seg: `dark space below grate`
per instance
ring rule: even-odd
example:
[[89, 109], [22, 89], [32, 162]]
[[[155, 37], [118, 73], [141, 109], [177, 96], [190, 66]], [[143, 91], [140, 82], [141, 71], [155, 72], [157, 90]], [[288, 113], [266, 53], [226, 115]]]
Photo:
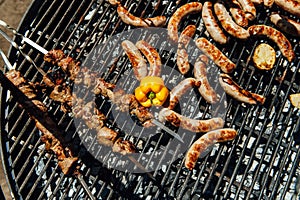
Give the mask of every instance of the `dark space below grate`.
[[[263, 42], [270, 43], [278, 51], [275, 44], [264, 38], [252, 38], [247, 41], [241, 41], [231, 38], [227, 46], [216, 45], [239, 66], [231, 76], [243, 87], [267, 97], [267, 103], [262, 106], [253, 106], [241, 104], [227, 97], [226, 127], [235, 127], [239, 133], [238, 137], [232, 142], [216, 145], [208, 156], [199, 159], [194, 170], [190, 172], [183, 167], [183, 155], [178, 159], [174, 157], [174, 162], [151, 172], [157, 181], [151, 180], [147, 174], [134, 174], [107, 168], [89, 154], [87, 148], [81, 145], [72, 118], [62, 113], [57, 105], [45, 96], [44, 100], [54, 118], [65, 131], [67, 139], [73, 139], [83, 163], [81, 170], [92, 194], [98, 199], [195, 199], [291, 199], [296, 192], [296, 186], [299, 174], [299, 142], [300, 112], [291, 105], [287, 95], [300, 91], [298, 80], [300, 80], [299, 39], [289, 37], [297, 57], [294, 63], [288, 63], [281, 55], [277, 55], [276, 65], [272, 71], [262, 72], [255, 68], [249, 58], [257, 44]], [[62, 175], [54, 155], [46, 152], [39, 138], [40, 134], [26, 113], [17, 106], [15, 98], [7, 98], [7, 92], [3, 88], [1, 102], [1, 146], [7, 174], [13, 193], [17, 199], [87, 199], [88, 195], [75, 177]], [[34, 1], [24, 18], [19, 31], [48, 50], [58, 47], [82, 62], [98, 44], [104, 42], [107, 38], [133, 28], [120, 21], [115, 8], [105, 1], [60, 1]], [[176, 8], [175, 1], [161, 1], [161, 6], [154, 10], [155, 1], [133, 1], [122, 1], [135, 15], [154, 16], [163, 14], [169, 18]], [[33, 66], [12, 48], [9, 59], [17, 63], [17, 69], [29, 79], [33, 81], [41, 81], [42, 77]], [[142, 143], [143, 148], [148, 149], [162, 146], [167, 154], [175, 153], [164, 146], [162, 137], [148, 139], [133, 136], [126, 131], [124, 136], [137, 144]], [[137, 83], [125, 73], [129, 66], [128, 60], [123, 57], [119, 61], [113, 74], [103, 74], [107, 80], [112, 81], [125, 77], [126, 82]], [[187, 24], [194, 23], [198, 27], [195, 37], [205, 36], [202, 19], [196, 15], [191, 15], [180, 25], [180, 32]], [[254, 23], [272, 25], [266, 16], [275, 10], [286, 15], [288, 14], [274, 6], [268, 10], [258, 6], [258, 16]], [[44, 63], [42, 54], [24, 44], [23, 49], [35, 62], [39, 66], [46, 70], [51, 66]], [[169, 77], [175, 73], [174, 53], [159, 52], [165, 65], [174, 67]], [[197, 105], [204, 116], [209, 115], [209, 107], [200, 96]], [[99, 99], [98, 106], [105, 111], [114, 110], [103, 99]], [[99, 155], [105, 155], [106, 151], [95, 143]], [[189, 112], [188, 108], [181, 113], [194, 117], [198, 114]], [[184, 139], [196, 139], [186, 133]], [[187, 1], [179, 1], [179, 7]], [[283, 82], [279, 79], [286, 73]], [[162, 42], [156, 45], [169, 45]], [[99, 67], [96, 62], [93, 68]], [[125, 83], [124, 87], [131, 87]]]

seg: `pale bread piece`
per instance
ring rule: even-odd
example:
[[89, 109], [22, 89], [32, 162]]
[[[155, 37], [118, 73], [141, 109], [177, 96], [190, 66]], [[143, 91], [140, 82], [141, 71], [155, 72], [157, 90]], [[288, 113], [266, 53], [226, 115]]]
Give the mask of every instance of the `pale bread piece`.
[[296, 93], [298, 94], [292, 94], [288, 97], [290, 97], [290, 100], [293, 106], [297, 107], [295, 108], [300, 108], [300, 93]]
[[259, 69], [264, 70], [268, 70], [272, 69], [275, 63], [276, 59], [276, 55], [275, 51], [270, 45], [263, 43], [259, 45], [255, 49], [253, 57], [254, 65]]

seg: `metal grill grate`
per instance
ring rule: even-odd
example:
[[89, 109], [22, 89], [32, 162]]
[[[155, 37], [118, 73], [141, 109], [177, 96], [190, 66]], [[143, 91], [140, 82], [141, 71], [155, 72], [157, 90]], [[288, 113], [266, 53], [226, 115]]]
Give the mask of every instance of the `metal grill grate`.
[[[89, 147], [83, 147], [74, 126], [74, 120], [60, 111], [58, 106], [45, 95], [43, 99], [48, 106], [51, 113], [61, 128], [65, 130], [67, 139], [73, 139], [83, 163], [81, 169], [84, 179], [93, 195], [98, 199], [192, 199], [196, 198], [231, 199], [290, 199], [298, 193], [297, 184], [299, 173], [299, 143], [300, 111], [294, 108], [288, 98], [288, 94], [300, 92], [300, 84], [296, 81], [300, 79], [299, 39], [289, 37], [296, 53], [296, 62], [290, 64], [278, 54], [274, 70], [266, 72], [258, 71], [252, 64], [249, 58], [253, 53], [255, 46], [260, 42], [274, 43], [264, 38], [254, 38], [244, 42], [231, 38], [229, 44], [225, 46], [216, 45], [233, 60], [238, 66], [233, 75], [234, 79], [243, 87], [267, 97], [267, 103], [262, 106], [251, 106], [238, 103], [228, 97], [226, 119], [226, 126], [236, 128], [239, 132], [238, 137], [232, 142], [215, 146], [209, 156], [199, 159], [195, 170], [189, 171], [183, 167], [183, 155], [178, 160], [175, 156], [180, 147], [170, 150], [169, 146], [162, 144], [164, 140], [163, 136], [146, 140], [142, 137], [133, 137], [134, 131], [126, 133], [126, 137], [137, 144], [142, 143], [143, 149], [164, 147], [164, 154], [174, 154], [171, 164], [165, 165], [160, 169], [153, 168], [154, 181], [146, 174], [134, 174], [106, 168], [86, 151], [94, 148], [94, 143]], [[40, 138], [40, 134], [26, 113], [16, 103], [16, 99], [7, 95], [7, 91], [3, 89], [1, 103], [1, 134], [2, 152], [11, 189], [16, 197], [22, 199], [87, 199], [88, 195], [78, 180], [71, 176], [66, 176], [61, 173], [54, 156], [46, 152]], [[92, 1], [66, 1], [48, 0], [33, 2], [18, 31], [49, 50], [55, 48], [63, 49], [66, 53], [82, 62], [98, 44], [103, 43], [110, 37], [133, 28], [120, 21], [115, 8], [105, 1], [96, 0]], [[177, 7], [187, 2], [179, 1], [177, 6], [174, 1], [140, 1], [130, 0], [121, 2], [133, 13], [138, 16], [151, 16], [164, 15], [169, 18]], [[42, 75], [15, 50], [11, 49], [10, 60], [16, 62], [17, 68], [27, 78], [33, 81], [41, 81]], [[137, 82], [124, 74], [130, 65], [125, 57], [118, 60], [114, 73], [102, 75], [109, 81], [115, 81], [122, 78], [131, 83]], [[188, 24], [195, 23], [198, 27], [195, 38], [206, 35], [201, 18], [196, 15], [192, 15], [183, 21], [180, 31]], [[24, 43], [23, 51], [31, 57], [37, 65], [46, 70], [51, 66], [44, 63], [41, 54]], [[262, 7], [258, 7], [257, 24], [271, 24], [267, 17], [272, 11], [284, 12], [273, 5], [272, 9], [266, 10]], [[165, 65], [174, 67], [167, 79], [175, 74], [174, 51], [171, 47], [169, 52], [159, 52]], [[198, 106], [203, 116], [210, 115], [209, 106], [200, 98], [194, 105]], [[99, 107], [109, 113], [114, 109], [104, 102]], [[198, 115], [187, 108], [180, 111], [184, 114], [194, 117]], [[192, 142], [196, 137], [185, 134], [183, 138]], [[163, 45], [169, 46], [168, 41], [156, 44], [159, 51]], [[98, 156], [104, 155], [105, 150], [99, 147]], [[99, 66], [95, 63], [91, 67], [98, 70]], [[124, 88], [132, 86], [124, 84]], [[126, 127], [126, 122], [120, 127]], [[154, 7], [159, 2], [160, 6]], [[151, 165], [151, 160], [146, 161]], [[188, 99], [191, 103], [194, 99]], [[227, 98], [224, 94], [223, 99]]]

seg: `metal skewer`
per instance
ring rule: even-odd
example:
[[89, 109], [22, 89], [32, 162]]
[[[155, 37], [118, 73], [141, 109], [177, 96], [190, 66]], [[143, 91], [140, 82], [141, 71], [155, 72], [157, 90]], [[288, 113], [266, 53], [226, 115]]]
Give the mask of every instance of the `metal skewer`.
[[[95, 199], [95, 198], [89, 189], [88, 186], [84, 180], [81, 173], [78, 170], [75, 174], [75, 176], [76, 176], [90, 198], [93, 200]], [[18, 94], [23, 93], [17, 89], [12, 83], [8, 84], [5, 84], [5, 85], [10, 92], [14, 95], [17, 96], [21, 96]], [[11, 64], [6, 56], [2, 50], [0, 48], [0, 54], [7, 68], [10, 70], [14, 69], [14, 68]], [[2, 81], [6, 83], [10, 82], [5, 76], [1, 70], [0, 77], [0, 82], [2, 82]], [[37, 119], [41, 119], [40, 113], [38, 112], [31, 112], [30, 114], [36, 118]], [[21, 98], [18, 98], [18, 100], [19, 102]], [[9, 85], [11, 86], [6, 86]], [[38, 114], [37, 116], [35, 115]], [[81, 162], [80, 160], [79, 162]]]
[[[24, 42], [25, 42], [40, 52], [44, 54], [44, 55], [48, 53], [48, 51], [33, 41], [19, 33], [14, 29], [8, 25], [8, 24], [1, 20], [0, 21], [0, 25], [3, 26], [14, 33], [16, 36], [20, 36]], [[33, 64], [40, 73], [44, 76], [47, 74], [37, 66], [35, 64], [33, 60], [27, 55], [23, 53], [21, 48], [5, 33], [0, 29], [0, 35], [1, 33], [4, 37], [6, 39], [18, 50], [19, 50], [26, 59]], [[182, 143], [184, 143], [184, 142], [180, 136], [175, 132], [164, 125], [159, 121], [156, 119], [152, 119], [152, 123], [168, 133], [169, 134]]]

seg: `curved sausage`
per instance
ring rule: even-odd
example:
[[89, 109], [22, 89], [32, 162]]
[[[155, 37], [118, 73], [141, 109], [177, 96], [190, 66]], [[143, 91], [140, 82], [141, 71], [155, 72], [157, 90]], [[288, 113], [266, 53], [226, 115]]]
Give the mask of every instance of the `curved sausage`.
[[264, 6], [268, 7], [272, 7], [273, 3], [274, 5], [274, 0], [264, 0], [263, 3], [264, 1]]
[[288, 34], [295, 36], [300, 36], [300, 23], [286, 17], [281, 16], [278, 14], [271, 14], [270, 17], [271, 22], [275, 24], [278, 28]]
[[194, 168], [199, 157], [211, 146], [217, 142], [224, 142], [232, 140], [237, 136], [237, 131], [233, 129], [229, 128], [225, 128], [223, 129], [222, 129], [211, 131], [205, 134], [195, 141], [191, 146], [187, 152], [186, 156], [185, 157], [185, 167], [191, 170]]
[[121, 43], [123, 49], [127, 55], [132, 65], [134, 73], [137, 79], [140, 80], [146, 76], [147, 76], [148, 72], [147, 71], [147, 65], [145, 60], [138, 49], [133, 43], [128, 40], [126, 40]]
[[256, 103], [264, 104], [265, 100], [265, 98], [264, 96], [253, 93], [250, 92], [241, 88], [238, 84], [233, 81], [229, 75], [225, 74], [220, 74], [219, 81], [221, 86], [227, 94], [231, 96], [237, 100], [245, 103], [252, 104], [258, 104]]
[[150, 44], [143, 40], [141, 40], [136, 43], [136, 47], [142, 52], [147, 59], [150, 65], [148, 76], [160, 76], [161, 72], [161, 67], [162, 65], [160, 56], [154, 47], [150, 45]]
[[225, 44], [227, 42], [227, 38], [220, 27], [219, 26], [216, 19], [213, 14], [212, 3], [210, 2], [205, 2], [203, 6], [202, 13], [202, 18], [206, 28], [212, 39], [221, 44]]
[[227, 32], [231, 35], [237, 38], [242, 39], [246, 39], [250, 36], [248, 31], [235, 23], [223, 4], [219, 2], [218, 2], [214, 4], [214, 10], [222, 26], [225, 30]]
[[300, 17], [300, 2], [296, 0], [275, 0], [275, 4], [277, 5], [286, 11], [299, 17]]
[[153, 27], [151, 26], [157, 27], [164, 26], [166, 22], [166, 17], [164, 16], [159, 16], [151, 18], [140, 18], [133, 15], [123, 6], [120, 4], [118, 4], [117, 11], [119, 15], [119, 16], [124, 23], [138, 27]]
[[206, 132], [217, 129], [222, 128], [224, 125], [224, 120], [221, 118], [214, 118], [203, 120], [190, 119], [190, 118], [184, 116], [179, 114], [174, 111], [167, 108], [163, 108], [159, 113], [159, 119], [162, 123], [163, 122], [167, 120], [169, 122], [174, 126], [179, 127], [179, 126], [183, 128], [184, 129], [194, 132]]
[[201, 83], [198, 90], [202, 96], [208, 103], [212, 104], [216, 103], [219, 99], [216, 93], [209, 83], [207, 77], [207, 71], [206, 66], [208, 63], [208, 58], [204, 55], [200, 55], [196, 61], [194, 65], [194, 77], [201, 82]]
[[197, 47], [212, 60], [213, 60], [216, 65], [220, 67], [221, 70], [225, 73], [231, 73], [236, 67], [236, 65], [228, 58], [216, 47], [206, 39], [202, 37], [200, 38], [198, 38], [195, 42]]
[[196, 26], [194, 25], [188, 25], [183, 31], [180, 35], [178, 42], [178, 45], [176, 61], [178, 68], [181, 74], [185, 74], [189, 71], [190, 67], [189, 61], [188, 54], [186, 49], [189, 42], [191, 38], [195, 34], [196, 28]]
[[167, 26], [168, 32], [168, 34], [171, 40], [177, 43], [178, 41], [178, 26], [182, 19], [183, 18], [188, 15], [194, 13], [200, 12], [202, 8], [202, 4], [198, 2], [190, 2], [178, 8], [175, 12], [171, 17], [169, 21]]
[[201, 83], [195, 79], [193, 78], [187, 78], [183, 80], [176, 86], [170, 91], [170, 102], [168, 108], [171, 109], [175, 109], [173, 108], [177, 105], [180, 98], [187, 90], [195, 86], [198, 87], [199, 87]]
[[286, 57], [289, 62], [290, 60], [290, 62], [295, 58], [295, 54], [293, 50], [292, 46], [288, 39], [279, 31], [275, 29], [272, 27], [264, 25], [253, 25], [248, 28], [250, 35], [262, 35], [266, 36], [277, 44], [284, 57]]
[[236, 4], [232, 1], [227, 1], [227, 3], [229, 6], [229, 12], [230, 12], [232, 17], [236, 23], [238, 25], [242, 27], [244, 27], [248, 26], [248, 19], [247, 19], [244, 11], [243, 11], [238, 3]]
[[252, 21], [253, 20], [256, 18], [256, 9], [252, 1], [250, 0], [236, 0], [239, 2], [245, 13], [246, 18]]

